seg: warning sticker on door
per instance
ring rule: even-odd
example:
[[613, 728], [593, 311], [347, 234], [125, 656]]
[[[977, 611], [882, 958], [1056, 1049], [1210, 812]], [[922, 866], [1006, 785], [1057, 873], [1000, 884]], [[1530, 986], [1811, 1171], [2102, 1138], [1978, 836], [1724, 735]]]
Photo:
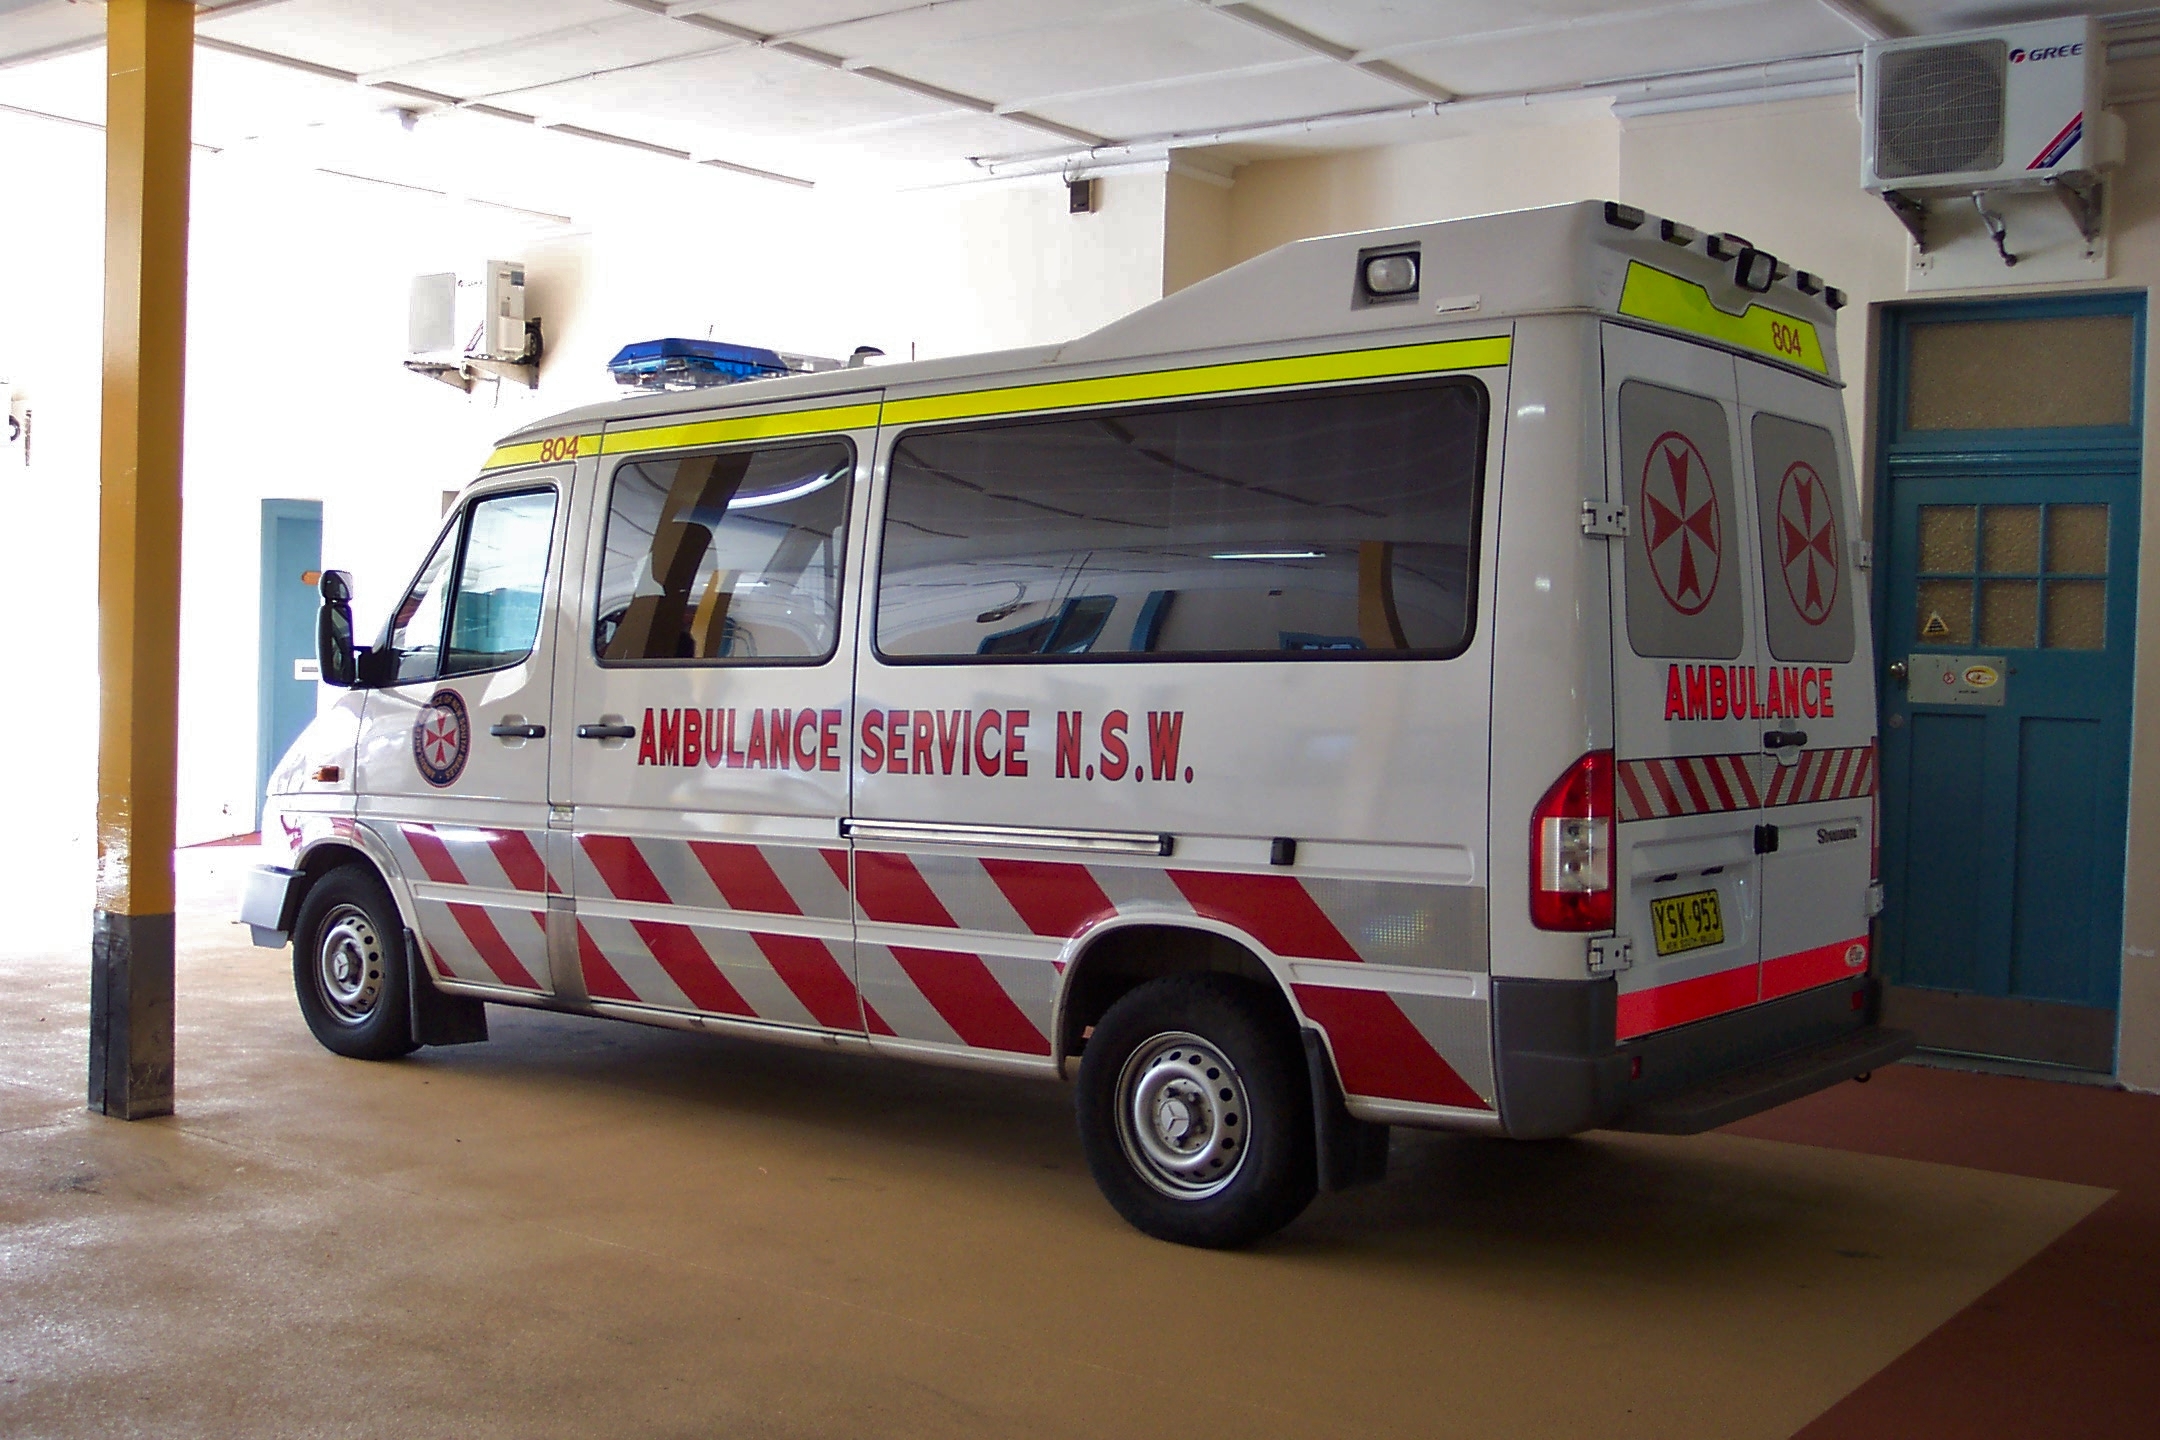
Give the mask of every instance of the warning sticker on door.
[[2003, 656], [1916, 655], [1909, 658], [1908, 702], [1915, 704], [1998, 706], [2005, 704], [2007, 667]]
[[1939, 611], [1930, 611], [1923, 621], [1920, 630], [1921, 639], [1941, 639], [1949, 637], [1951, 633], [1949, 625]]

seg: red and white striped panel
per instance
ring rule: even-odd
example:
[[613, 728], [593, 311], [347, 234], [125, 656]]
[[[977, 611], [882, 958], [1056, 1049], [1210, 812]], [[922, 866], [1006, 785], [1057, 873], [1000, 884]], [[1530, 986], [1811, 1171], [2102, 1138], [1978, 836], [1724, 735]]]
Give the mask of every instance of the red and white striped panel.
[[472, 900], [452, 899], [430, 889], [415, 888], [415, 905], [423, 951], [436, 972], [446, 978], [537, 991], [550, 990], [546, 935], [545, 896], [562, 892], [541, 855], [546, 836], [526, 831], [408, 823], [374, 828], [396, 857], [407, 880], [433, 887], [464, 887], [474, 892]]
[[815, 847], [585, 834], [579, 838], [578, 867], [595, 881], [582, 891], [647, 906], [677, 907], [683, 919], [606, 917], [582, 908], [577, 929], [580, 961], [588, 992], [594, 998], [816, 1028], [891, 1034], [877, 1011], [865, 1007], [834, 945], [799, 924], [804, 919], [842, 925], [848, 922], [845, 851]]
[[[1319, 880], [1282, 875], [861, 850], [856, 853], [856, 900], [864, 922], [984, 937], [1071, 938], [1114, 916], [1213, 919], [1247, 933], [1280, 958], [1353, 964], [1460, 961], [1455, 969], [1484, 969], [1483, 891], [1473, 887]], [[1390, 993], [1377, 989], [1301, 984], [1293, 987], [1310, 1018], [1327, 1032], [1350, 1095], [1489, 1109], [1491, 1068], [1486, 1001]], [[1056, 963], [944, 945], [863, 942], [857, 948], [860, 984], [902, 1039], [1047, 1056], [1057, 988]]]
[[1873, 793], [1875, 781], [1874, 746], [1804, 750], [1796, 764], [1781, 765], [1772, 757], [1755, 753], [1620, 760], [1616, 766], [1616, 803], [1620, 821], [1662, 818], [1866, 796]]

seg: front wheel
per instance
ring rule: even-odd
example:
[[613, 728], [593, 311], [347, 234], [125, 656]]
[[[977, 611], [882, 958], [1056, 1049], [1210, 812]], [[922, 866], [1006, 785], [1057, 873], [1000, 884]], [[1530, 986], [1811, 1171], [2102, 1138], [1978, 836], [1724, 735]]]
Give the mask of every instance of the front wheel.
[[403, 928], [388, 892], [375, 874], [359, 865], [345, 865], [313, 884], [300, 908], [294, 931], [294, 976], [299, 1005], [312, 1033], [326, 1048], [351, 1059], [389, 1059], [417, 1049], [412, 1037]]
[[1082, 1054], [1077, 1099], [1082, 1142], [1091, 1171], [1105, 1197], [1135, 1227], [1157, 1239], [1225, 1249], [1254, 1243], [1297, 1218], [1316, 1193], [1316, 1173], [1309, 1086], [1293, 1032], [1273, 1013], [1256, 985], [1226, 975], [1168, 976], [1139, 986], [1115, 1003], [1096, 1026]]

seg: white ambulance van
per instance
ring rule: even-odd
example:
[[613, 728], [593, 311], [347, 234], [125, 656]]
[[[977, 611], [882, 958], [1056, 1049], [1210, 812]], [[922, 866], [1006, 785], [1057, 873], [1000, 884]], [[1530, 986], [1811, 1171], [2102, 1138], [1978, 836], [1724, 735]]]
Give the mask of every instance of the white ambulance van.
[[1912, 1044], [1877, 1024], [1874, 655], [1833, 334], [1839, 292], [1746, 243], [1604, 202], [1291, 243], [1062, 346], [635, 398], [570, 413], [507, 438], [456, 507], [374, 645], [354, 647], [345, 576], [324, 577], [322, 676], [346, 688], [276, 769], [243, 916], [263, 945], [292, 943], [300, 1008], [323, 1045], [362, 1059], [486, 1038], [483, 1003], [517, 1004], [1076, 1082], [1082, 1142], [1106, 1198], [1147, 1234], [1203, 1246], [1249, 1243], [1295, 1218], [1315, 1193], [1378, 1175], [1392, 1124], [1546, 1138], [1603, 1126], [1694, 1133], [1872, 1070]]

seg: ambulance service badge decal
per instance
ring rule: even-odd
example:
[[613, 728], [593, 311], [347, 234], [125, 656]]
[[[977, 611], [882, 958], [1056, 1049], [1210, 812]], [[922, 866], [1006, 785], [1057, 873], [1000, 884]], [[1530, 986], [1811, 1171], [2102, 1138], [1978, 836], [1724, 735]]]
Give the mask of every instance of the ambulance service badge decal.
[[415, 763], [423, 779], [434, 788], [445, 788], [455, 783], [465, 767], [470, 747], [470, 720], [465, 704], [457, 691], [446, 688], [437, 691], [415, 717], [412, 735], [412, 746]]
[[1840, 583], [1835, 520], [1828, 491], [1817, 472], [1803, 460], [1788, 466], [1780, 487], [1777, 514], [1777, 543], [1785, 586], [1794, 609], [1805, 623], [1818, 627], [1830, 617]]
[[1638, 487], [1649, 522], [1642, 528], [1653, 578], [1667, 602], [1682, 615], [1696, 615], [1707, 607], [1716, 590], [1721, 569], [1722, 531], [1717, 495], [1707, 462], [1693, 440], [1678, 431], [1666, 431], [1652, 443]]

